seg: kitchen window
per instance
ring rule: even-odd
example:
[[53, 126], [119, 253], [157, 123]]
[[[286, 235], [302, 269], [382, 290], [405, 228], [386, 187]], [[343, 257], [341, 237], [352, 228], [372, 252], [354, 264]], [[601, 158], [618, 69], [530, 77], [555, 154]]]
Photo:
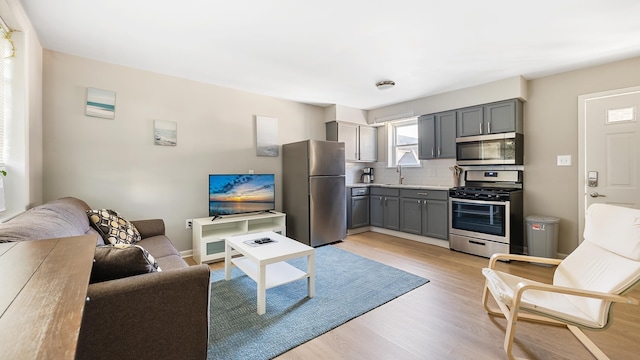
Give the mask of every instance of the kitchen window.
[[418, 158], [418, 130], [417, 117], [388, 123], [387, 128], [387, 132], [389, 136], [388, 147], [388, 167], [395, 167], [399, 165], [404, 166], [420, 166], [420, 162]]

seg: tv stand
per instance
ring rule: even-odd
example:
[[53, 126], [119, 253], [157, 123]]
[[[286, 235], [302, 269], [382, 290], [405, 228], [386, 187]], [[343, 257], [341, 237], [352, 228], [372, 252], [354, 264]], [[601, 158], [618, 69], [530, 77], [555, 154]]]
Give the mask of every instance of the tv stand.
[[219, 216], [194, 219], [193, 224], [192, 236], [193, 256], [194, 261], [198, 264], [208, 262], [223, 260], [225, 255], [225, 238], [238, 235], [268, 231], [272, 231], [280, 234], [286, 237], [286, 214], [274, 211], [268, 211], [269, 212], [254, 213], [243, 215], [223, 216]]

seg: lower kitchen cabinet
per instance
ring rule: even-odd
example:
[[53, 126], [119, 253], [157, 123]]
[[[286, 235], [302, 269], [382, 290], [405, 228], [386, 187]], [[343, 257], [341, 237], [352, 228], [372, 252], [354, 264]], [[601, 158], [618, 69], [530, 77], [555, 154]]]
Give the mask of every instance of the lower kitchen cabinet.
[[447, 199], [448, 195], [446, 190], [430, 190], [402, 189], [400, 192], [400, 231], [436, 238], [444, 239], [448, 239], [448, 204]]
[[423, 235], [435, 238], [448, 239], [448, 230], [449, 226], [448, 221], [448, 215], [449, 213], [447, 200], [424, 200], [423, 217]]
[[418, 235], [422, 235], [422, 226], [423, 200], [419, 199], [407, 198], [401, 198], [400, 201], [401, 212], [402, 214], [400, 227], [401, 231]]
[[[368, 225], [393, 230], [440, 239], [448, 240], [449, 217], [448, 200], [448, 190], [431, 190], [382, 187], [371, 186], [369, 192], [369, 221]], [[355, 218], [356, 207], [364, 204], [364, 202], [355, 203], [352, 195], [351, 204], [352, 214], [350, 218], [354, 227], [358, 222]]]
[[363, 227], [369, 225], [369, 210], [370, 206], [369, 189], [366, 187], [359, 187], [357, 188], [351, 188], [347, 193], [347, 229], [353, 229]]
[[393, 188], [372, 187], [370, 191], [370, 225], [384, 228], [392, 230], [400, 230], [400, 214], [399, 189]]

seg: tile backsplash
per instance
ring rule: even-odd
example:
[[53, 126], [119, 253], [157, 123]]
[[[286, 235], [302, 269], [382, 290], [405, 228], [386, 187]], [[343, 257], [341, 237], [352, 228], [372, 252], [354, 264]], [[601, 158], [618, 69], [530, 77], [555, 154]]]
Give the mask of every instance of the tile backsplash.
[[[402, 167], [402, 174], [404, 178], [403, 184], [414, 185], [453, 186], [453, 173], [449, 168], [455, 165], [455, 159], [437, 159], [433, 160], [421, 160], [422, 167]], [[399, 184], [399, 174], [396, 168], [388, 168], [384, 162], [376, 163], [346, 163], [346, 184], [357, 183], [361, 181], [362, 168], [366, 166], [370, 166], [374, 168], [375, 183], [390, 184]]]

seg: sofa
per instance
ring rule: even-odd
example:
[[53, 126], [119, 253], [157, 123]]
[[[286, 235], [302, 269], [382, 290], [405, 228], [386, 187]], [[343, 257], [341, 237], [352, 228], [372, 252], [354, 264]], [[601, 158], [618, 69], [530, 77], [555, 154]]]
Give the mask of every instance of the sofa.
[[[96, 282], [89, 283], [76, 354], [76, 359], [205, 359], [207, 354], [209, 323], [210, 269], [208, 265], [189, 266], [181, 257], [179, 253], [165, 234], [164, 222], [160, 219], [130, 221], [142, 238], [136, 243], [150, 254], [161, 270]], [[29, 241], [92, 234], [96, 234], [96, 256], [99, 249], [104, 249], [104, 239], [98, 229], [91, 226], [87, 211], [92, 209], [81, 199], [66, 197], [35, 207], [0, 225], [0, 242], [15, 241]], [[93, 271], [96, 271], [98, 259], [94, 259]]]

